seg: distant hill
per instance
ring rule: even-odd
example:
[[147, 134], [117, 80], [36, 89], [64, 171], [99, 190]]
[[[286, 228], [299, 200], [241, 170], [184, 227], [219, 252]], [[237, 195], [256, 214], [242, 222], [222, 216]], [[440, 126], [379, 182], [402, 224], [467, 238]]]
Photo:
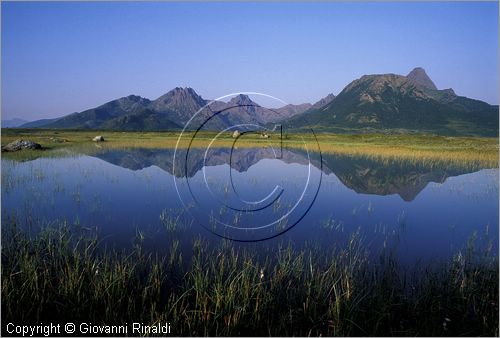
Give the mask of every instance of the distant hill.
[[416, 68], [406, 76], [393, 74], [365, 75], [346, 86], [338, 96], [328, 104], [320, 108], [312, 109], [301, 115], [292, 118], [287, 121], [289, 127], [298, 129], [309, 128], [320, 131], [353, 132], [419, 132], [452, 135], [498, 136], [499, 111], [497, 106], [490, 105], [484, 102], [456, 95], [452, 89], [438, 90], [422, 68]]
[[1, 120], [1, 127], [4, 128], [13, 128], [18, 127], [28, 122], [28, 121], [22, 119], [16, 118], [11, 119]]

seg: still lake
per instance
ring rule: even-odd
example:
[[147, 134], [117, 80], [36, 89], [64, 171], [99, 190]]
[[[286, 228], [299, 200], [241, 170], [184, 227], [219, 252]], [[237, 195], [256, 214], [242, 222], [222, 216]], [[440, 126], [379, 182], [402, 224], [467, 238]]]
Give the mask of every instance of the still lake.
[[[89, 154], [71, 154], [61, 157], [43, 158], [22, 162], [2, 158], [2, 224], [12, 222], [35, 231], [37, 227], [63, 221], [74, 226], [97, 230], [106, 245], [125, 249], [132, 247], [139, 233], [149, 250], [160, 252], [167, 248], [166, 239], [175, 231], [188, 251], [194, 238], [203, 237], [216, 246], [223, 236], [252, 243], [238, 242], [241, 246], [274, 246], [280, 243], [292, 243], [296, 246], [309, 245], [344, 245], [355, 231], [360, 234], [371, 252], [377, 253], [384, 248], [390, 248], [404, 262], [447, 260], [475, 238], [474, 247], [481, 248], [492, 244], [495, 255], [498, 250], [498, 169], [472, 169], [395, 161], [379, 161], [363, 157], [310, 154], [301, 151], [285, 150], [279, 154], [268, 148], [227, 149], [215, 148], [209, 152], [193, 149], [190, 153], [151, 149], [103, 150]], [[182, 166], [176, 165], [176, 158], [186, 159]]]

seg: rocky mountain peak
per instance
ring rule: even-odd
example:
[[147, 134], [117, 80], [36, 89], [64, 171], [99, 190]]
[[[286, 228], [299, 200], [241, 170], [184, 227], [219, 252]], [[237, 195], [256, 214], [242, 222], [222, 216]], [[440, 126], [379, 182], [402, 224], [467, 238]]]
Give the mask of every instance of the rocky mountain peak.
[[140, 96], [136, 95], [131, 94], [133, 95], [130, 95], [126, 97], [120, 99], [120, 100], [127, 99], [134, 102], [141, 101], [139, 100], [144, 99]]
[[413, 82], [424, 87], [432, 89], [437, 90], [437, 88], [433, 82], [429, 77], [423, 68], [419, 67], [415, 67], [406, 77]]
[[332, 93], [330, 93], [325, 97], [316, 102], [312, 107], [316, 109], [320, 108], [328, 104], [334, 100], [336, 96]]
[[189, 102], [198, 106], [202, 106], [205, 104], [205, 100], [195, 92], [192, 88], [188, 87], [183, 88], [181, 87], [176, 87], [160, 97], [156, 100], [155, 100], [157, 104], [177, 105], [184, 104], [187, 102]]
[[243, 106], [254, 106], [258, 107], [259, 105], [251, 100], [248, 95], [242, 94], [238, 94], [229, 101], [229, 104], [232, 105]]

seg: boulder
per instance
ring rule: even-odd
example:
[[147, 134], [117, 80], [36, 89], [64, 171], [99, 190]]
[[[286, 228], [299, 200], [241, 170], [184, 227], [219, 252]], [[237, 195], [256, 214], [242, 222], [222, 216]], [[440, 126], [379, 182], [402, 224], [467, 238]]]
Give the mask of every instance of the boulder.
[[42, 146], [39, 144], [29, 140], [18, 139], [2, 147], [2, 152], [6, 151], [7, 152], [12, 152], [21, 150], [26, 149], [42, 149]]
[[235, 130], [232, 135], [233, 138], [237, 138], [242, 134], [237, 130]]
[[101, 142], [105, 141], [104, 137], [99, 135], [99, 136], [94, 137], [93, 140], [95, 142]]
[[69, 140], [65, 138], [59, 138], [51, 137], [51, 141], [55, 143], [65, 143], [69, 142]]

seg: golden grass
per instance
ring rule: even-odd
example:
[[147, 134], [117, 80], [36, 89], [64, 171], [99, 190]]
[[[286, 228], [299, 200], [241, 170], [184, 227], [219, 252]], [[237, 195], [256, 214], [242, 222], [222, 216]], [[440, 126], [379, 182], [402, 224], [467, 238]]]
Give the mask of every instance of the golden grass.
[[[317, 150], [318, 146], [322, 153], [352, 156], [362, 156], [381, 161], [408, 161], [421, 163], [428, 166], [443, 165], [453, 165], [470, 166], [482, 168], [498, 168], [499, 152], [498, 138], [458, 137], [450, 137], [430, 135], [397, 135], [363, 134], [352, 135], [342, 134], [319, 134], [315, 137], [311, 134], [286, 134], [281, 142], [278, 134], [271, 134], [271, 139], [263, 139], [258, 135], [250, 134], [238, 139], [236, 146], [240, 148], [251, 148], [272, 146], [277, 147], [282, 146], [288, 149], [304, 149], [306, 143], [309, 150]], [[177, 146], [181, 148], [206, 148], [217, 134], [213, 132], [199, 132], [193, 139], [194, 133], [185, 133], [178, 143], [180, 132], [141, 132], [44, 130], [25, 130], [3, 129], [1, 139], [3, 145], [20, 138], [30, 139], [51, 150], [66, 148], [72, 148], [76, 151], [83, 146], [87, 149], [95, 146], [105, 148], [132, 148], [171, 149]], [[212, 142], [212, 147], [232, 147], [235, 141], [228, 132]], [[96, 135], [104, 135], [106, 142], [94, 145], [92, 138]], [[13, 158], [22, 157], [21, 153], [6, 155]], [[39, 156], [50, 156], [50, 151]], [[58, 140], [66, 140], [69, 142], [54, 142]]]
[[353, 156], [363, 156], [380, 161], [409, 161], [415, 163], [421, 163], [427, 166], [452, 165], [481, 167], [482, 168], [493, 168], [498, 167], [498, 149], [480, 149], [468, 148], [446, 149], [428, 149], [411, 146], [392, 146], [388, 147], [383, 145], [362, 146], [358, 145], [343, 145], [330, 144], [320, 146], [323, 153]]

